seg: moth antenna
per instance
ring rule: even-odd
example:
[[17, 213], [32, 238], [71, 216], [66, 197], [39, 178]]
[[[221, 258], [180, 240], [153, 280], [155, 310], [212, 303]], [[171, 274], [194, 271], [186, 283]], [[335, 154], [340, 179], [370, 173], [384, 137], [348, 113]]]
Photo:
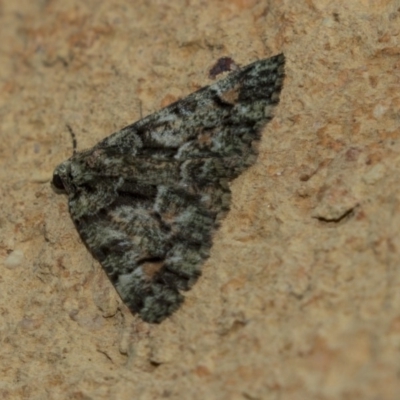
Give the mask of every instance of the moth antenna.
[[139, 111], [140, 119], [144, 118], [143, 117], [142, 102], [143, 101], [139, 100]]
[[77, 151], [77, 141], [76, 136], [74, 132], [69, 124], [66, 124], [66, 126], [71, 136], [73, 148], [73, 155], [75, 155]]

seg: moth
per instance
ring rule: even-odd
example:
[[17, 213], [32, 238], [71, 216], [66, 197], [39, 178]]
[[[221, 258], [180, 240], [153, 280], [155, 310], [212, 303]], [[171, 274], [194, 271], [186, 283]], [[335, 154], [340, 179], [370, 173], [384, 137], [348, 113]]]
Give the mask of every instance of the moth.
[[273, 57], [257, 61], [231, 73], [224, 78], [128, 126], [106, 138], [89, 150], [78, 152], [55, 168], [52, 182], [53, 188], [68, 195], [69, 212], [82, 240], [92, 254], [101, 264], [123, 301], [133, 313], [138, 313], [145, 322], [159, 323], [178, 309], [184, 299], [182, 292], [189, 290], [200, 276], [202, 264], [209, 256], [213, 234], [230, 208], [231, 194], [229, 183], [255, 162], [262, 129], [272, 118], [274, 109], [278, 103], [284, 79], [284, 55], [280, 54]]

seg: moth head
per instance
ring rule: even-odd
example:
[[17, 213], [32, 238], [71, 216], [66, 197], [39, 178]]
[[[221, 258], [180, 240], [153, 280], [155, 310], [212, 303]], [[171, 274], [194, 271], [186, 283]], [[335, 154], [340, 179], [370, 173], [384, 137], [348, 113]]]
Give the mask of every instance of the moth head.
[[52, 182], [51, 181], [52, 186], [57, 192], [62, 193], [68, 193], [70, 188], [71, 172], [71, 164], [69, 160], [62, 163], [55, 168], [53, 175]]

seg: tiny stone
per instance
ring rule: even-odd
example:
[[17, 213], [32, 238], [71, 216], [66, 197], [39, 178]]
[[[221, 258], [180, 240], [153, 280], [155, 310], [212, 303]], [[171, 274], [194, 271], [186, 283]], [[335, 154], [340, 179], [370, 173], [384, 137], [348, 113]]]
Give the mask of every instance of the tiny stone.
[[6, 268], [12, 269], [19, 266], [22, 262], [24, 258], [24, 254], [22, 250], [15, 250], [11, 252], [5, 260], [4, 264]]

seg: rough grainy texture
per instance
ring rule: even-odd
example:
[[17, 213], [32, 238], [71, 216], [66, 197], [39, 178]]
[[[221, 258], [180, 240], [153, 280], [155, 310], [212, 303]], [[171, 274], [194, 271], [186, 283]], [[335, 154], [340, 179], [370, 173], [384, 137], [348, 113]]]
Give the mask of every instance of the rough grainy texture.
[[[400, 389], [400, 236], [400, 90], [400, 1], [297, 1], [237, 0], [221, 2], [179, 1], [21, 1], [0, 1], [0, 260], [1, 264], [0, 287], [0, 399], [199, 399], [246, 400], [250, 399], [397, 400]], [[202, 277], [185, 296], [184, 304], [160, 325], [148, 324], [129, 312], [97, 262], [85, 248], [69, 216], [66, 198], [55, 194], [49, 186], [54, 167], [71, 156], [71, 140], [66, 123], [76, 132], [79, 150], [93, 147], [109, 134], [213, 82], [207, 76], [218, 58], [230, 56], [241, 66], [282, 52], [286, 55], [285, 82], [274, 118], [262, 131], [256, 163], [230, 183], [232, 198], [230, 211], [215, 234], [209, 259], [203, 264]]]
[[284, 76], [284, 55], [280, 55], [256, 62], [212, 85], [204, 88], [145, 118], [111, 135], [89, 150], [75, 154], [55, 169], [52, 182], [55, 188], [68, 194], [70, 214], [83, 240], [91, 252], [100, 262], [123, 300], [133, 312], [138, 312], [146, 322], [161, 322], [179, 307], [184, 299], [180, 291], [190, 289], [201, 273], [201, 265], [209, 255], [213, 233], [229, 209], [231, 200], [229, 182], [255, 162], [257, 146], [263, 126], [272, 119], [274, 107], [278, 104]]

